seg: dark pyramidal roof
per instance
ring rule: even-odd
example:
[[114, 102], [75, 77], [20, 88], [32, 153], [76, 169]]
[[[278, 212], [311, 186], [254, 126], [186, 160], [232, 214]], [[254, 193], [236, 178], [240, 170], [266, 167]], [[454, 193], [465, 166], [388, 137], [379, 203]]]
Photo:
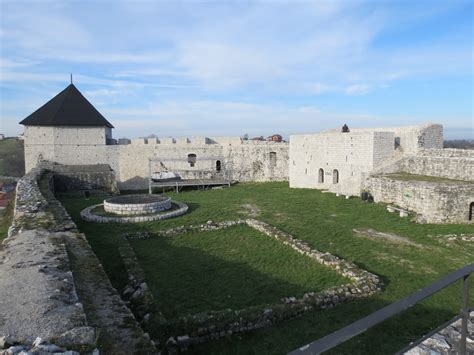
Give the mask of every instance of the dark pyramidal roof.
[[112, 124], [106, 120], [104, 116], [88, 101], [74, 85], [71, 84], [45, 104], [19, 123], [24, 125], [45, 126], [104, 126], [113, 128]]

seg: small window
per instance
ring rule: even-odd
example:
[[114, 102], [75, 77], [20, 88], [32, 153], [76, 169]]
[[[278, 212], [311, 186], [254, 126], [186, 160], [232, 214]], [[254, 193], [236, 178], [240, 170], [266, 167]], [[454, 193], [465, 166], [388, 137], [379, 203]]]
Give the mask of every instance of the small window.
[[190, 167], [194, 167], [196, 162], [197, 158], [196, 154], [188, 154], [188, 162], [190, 165]]
[[324, 170], [321, 168], [320, 167], [318, 174], [318, 182], [320, 183], [324, 183]]
[[216, 171], [219, 172], [221, 171], [221, 162], [222, 161], [218, 160], [216, 162]]
[[337, 169], [334, 169], [333, 172], [333, 184], [337, 184], [339, 181], [339, 173]]
[[270, 167], [275, 167], [276, 165], [277, 156], [276, 152], [270, 152]]
[[474, 202], [472, 202], [470, 203], [469, 212], [469, 221], [472, 221], [474, 216]]

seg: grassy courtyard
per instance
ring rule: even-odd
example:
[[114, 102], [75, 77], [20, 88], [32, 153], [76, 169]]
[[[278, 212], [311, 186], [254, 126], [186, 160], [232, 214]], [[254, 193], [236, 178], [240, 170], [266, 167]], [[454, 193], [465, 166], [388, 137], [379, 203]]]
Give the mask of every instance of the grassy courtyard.
[[175, 237], [140, 239], [131, 243], [146, 273], [147, 280], [154, 294], [159, 295], [158, 301], [159, 307], [167, 318], [213, 310], [220, 310], [228, 308], [237, 310], [251, 306], [278, 302], [280, 298], [291, 296], [301, 297], [307, 291], [320, 291], [328, 287], [348, 283], [349, 280], [339, 276], [336, 272], [313, 261], [279, 242], [264, 235], [247, 226], [241, 225], [222, 230], [201, 232], [191, 232]]
[[[250, 217], [262, 220], [307, 242], [313, 247], [354, 262], [359, 266], [382, 277], [385, 285], [384, 291], [370, 298], [359, 300], [330, 309], [308, 312], [303, 317], [250, 333], [231, 337], [194, 348], [195, 353], [273, 353], [278, 354], [285, 353], [342, 327], [414, 292], [454, 270], [474, 261], [474, 246], [465, 242], [446, 242], [437, 236], [448, 234], [474, 233], [473, 225], [419, 225], [388, 212], [383, 205], [365, 203], [358, 199], [346, 199], [314, 190], [300, 189], [289, 189], [287, 183], [239, 184], [229, 189], [204, 191], [191, 191], [169, 195], [174, 199], [188, 204], [191, 210], [184, 216], [163, 221], [129, 225], [95, 224], [80, 220], [79, 213], [85, 207], [101, 202], [101, 198], [66, 198], [62, 201], [80, 228], [84, 232], [115, 286], [120, 289], [126, 284], [126, 276], [117, 248], [124, 241], [119, 237], [124, 233], [139, 231], [157, 231], [182, 225], [203, 223], [210, 219], [219, 221]], [[154, 293], [170, 315], [176, 315], [223, 307], [236, 308], [246, 305], [277, 301], [279, 297], [298, 293], [342, 283], [331, 270], [307, 264], [307, 260], [247, 227], [241, 226], [221, 231], [192, 233], [176, 237], [132, 241]], [[376, 327], [335, 349], [333, 353], [365, 353], [382, 354], [393, 353], [453, 316], [459, 310], [461, 299], [460, 284], [457, 283], [410, 310]], [[394, 233], [416, 243], [418, 247], [381, 239], [361, 238], [354, 235], [354, 228]]]

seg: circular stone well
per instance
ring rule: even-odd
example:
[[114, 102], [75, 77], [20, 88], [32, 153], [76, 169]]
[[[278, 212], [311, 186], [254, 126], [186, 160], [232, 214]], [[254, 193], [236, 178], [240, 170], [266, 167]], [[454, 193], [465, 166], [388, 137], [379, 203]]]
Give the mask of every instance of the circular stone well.
[[105, 200], [103, 207], [106, 212], [121, 215], [143, 215], [154, 214], [171, 209], [172, 205], [171, 198], [164, 195], [153, 195], [142, 194], [138, 195], [126, 195], [113, 197]]

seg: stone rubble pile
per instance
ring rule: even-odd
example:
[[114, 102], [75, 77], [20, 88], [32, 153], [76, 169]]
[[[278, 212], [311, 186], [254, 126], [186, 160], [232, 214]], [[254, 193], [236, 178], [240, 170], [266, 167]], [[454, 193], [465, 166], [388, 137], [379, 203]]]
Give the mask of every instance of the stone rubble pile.
[[[34, 340], [32, 344], [28, 345], [22, 345], [15, 342], [3, 335], [0, 339], [0, 355], [10, 355], [14, 354], [25, 355], [45, 355], [50, 354], [73, 355], [80, 355], [80, 352], [69, 350], [66, 349], [64, 345], [60, 346], [50, 343], [39, 337]], [[95, 349], [87, 353], [94, 355], [98, 355], [100, 350]]]

